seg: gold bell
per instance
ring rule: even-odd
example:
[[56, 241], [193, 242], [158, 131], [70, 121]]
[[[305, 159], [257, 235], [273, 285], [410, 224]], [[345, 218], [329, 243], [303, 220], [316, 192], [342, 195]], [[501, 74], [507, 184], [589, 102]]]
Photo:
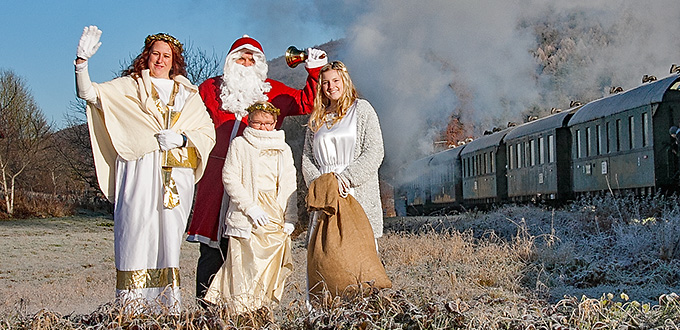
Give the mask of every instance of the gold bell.
[[306, 51], [298, 49], [294, 46], [289, 46], [291, 47], [288, 47], [285, 53], [285, 57], [286, 63], [289, 67], [294, 68], [299, 64], [303, 62], [307, 59], [308, 55]]

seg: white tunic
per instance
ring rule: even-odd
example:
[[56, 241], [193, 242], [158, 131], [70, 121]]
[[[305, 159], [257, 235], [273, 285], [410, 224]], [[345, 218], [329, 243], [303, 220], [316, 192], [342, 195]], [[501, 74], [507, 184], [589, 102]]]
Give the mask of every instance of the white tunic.
[[[163, 183], [161, 175], [161, 151], [157, 150], [136, 160], [126, 161], [118, 157], [116, 163], [114, 218], [114, 236], [115, 263], [118, 273], [117, 277], [119, 282], [125, 277], [134, 276], [144, 276], [146, 281], [140, 281], [135, 285], [143, 288], [128, 290], [121, 290], [119, 284], [116, 290], [116, 297], [123, 300], [145, 298], [147, 304], [158, 300], [172, 311], [178, 312], [180, 305], [179, 272], [180, 246], [190, 212], [194, 191], [194, 174], [192, 168], [172, 168], [172, 176], [176, 184], [180, 198], [180, 204], [172, 209], [163, 208]], [[152, 82], [164, 104], [168, 102], [173, 86], [173, 80], [152, 78]], [[180, 111], [189, 93], [185, 88], [180, 88], [175, 100], [175, 111]]]
[[[357, 135], [356, 114], [356, 102], [348, 110], [344, 117], [330, 128], [324, 124], [314, 135], [312, 147], [315, 160], [319, 166], [319, 170], [321, 174], [332, 173], [342, 173], [350, 164], [354, 158], [354, 152]], [[308, 229], [307, 241], [312, 237], [312, 233], [316, 228], [319, 215], [317, 211], [311, 214], [310, 228]], [[354, 195], [354, 188], [349, 188], [349, 194]], [[332, 119], [327, 122], [332, 122]]]
[[[180, 246], [192, 204], [194, 189], [194, 171], [190, 168], [173, 168], [172, 176], [176, 184], [180, 199], [180, 204], [172, 209], [163, 208], [163, 181], [161, 175], [161, 150], [156, 150], [129, 162], [118, 156], [115, 165], [114, 234], [114, 255], [117, 274], [116, 297], [121, 303], [134, 310], [140, 310], [146, 307], [161, 311], [157, 301], [173, 313], [180, 311], [179, 267]], [[76, 72], [79, 89], [89, 91], [80, 96], [87, 101], [101, 108], [100, 98], [89, 85], [89, 77], [78, 77], [78, 75], [87, 75], [87, 71], [81, 67]], [[174, 80], [151, 78], [161, 101], [167, 105], [173, 88]], [[181, 86], [175, 98], [175, 111], [181, 111], [190, 93], [185, 87]]]
[[354, 157], [354, 147], [357, 135], [356, 124], [356, 113], [355, 108], [354, 104], [347, 112], [343, 118], [329, 129], [325, 124], [314, 134], [313, 147], [313, 151], [315, 159], [320, 166], [320, 170], [321, 174], [333, 172], [340, 173], [351, 163]]

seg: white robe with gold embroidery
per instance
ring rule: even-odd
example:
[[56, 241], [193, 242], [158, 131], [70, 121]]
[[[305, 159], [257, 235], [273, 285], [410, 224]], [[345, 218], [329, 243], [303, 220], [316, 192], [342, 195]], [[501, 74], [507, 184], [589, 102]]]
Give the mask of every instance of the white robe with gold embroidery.
[[90, 83], [86, 67], [77, 66], [76, 72], [78, 95], [88, 101], [87, 113], [88, 123], [100, 188], [114, 204], [114, 240], [117, 275], [116, 296], [122, 304], [140, 303], [127, 306], [138, 310], [147, 306], [154, 311], [178, 312], [180, 307], [179, 274], [179, 260], [180, 246], [192, 204], [194, 185], [200, 177], [215, 139], [214, 126], [206, 111], [195, 86], [182, 76], [173, 78], [181, 85], [175, 100], [175, 110], [182, 112], [170, 129], [188, 136], [188, 146], [195, 147], [199, 158], [198, 168], [172, 168], [172, 175], [179, 194], [180, 204], [172, 209], [163, 207], [163, 181], [161, 175], [161, 154], [155, 135], [165, 127], [162, 116], [151, 97], [152, 83], [164, 104], [168, 102], [172, 87], [172, 81], [151, 79], [146, 69], [140, 77], [123, 77], [101, 84]]

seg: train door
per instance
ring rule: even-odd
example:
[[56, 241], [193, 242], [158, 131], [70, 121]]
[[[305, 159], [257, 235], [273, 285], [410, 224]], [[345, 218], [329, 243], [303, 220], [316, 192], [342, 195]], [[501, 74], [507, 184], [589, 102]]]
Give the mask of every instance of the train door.
[[651, 112], [654, 113], [652, 122], [653, 126], [652, 131], [655, 157], [656, 185], [663, 190], [677, 190], [680, 185], [680, 151], [678, 147], [680, 140], [680, 135], [672, 133], [672, 126], [680, 127], [680, 102], [663, 102], [652, 107], [658, 107]]

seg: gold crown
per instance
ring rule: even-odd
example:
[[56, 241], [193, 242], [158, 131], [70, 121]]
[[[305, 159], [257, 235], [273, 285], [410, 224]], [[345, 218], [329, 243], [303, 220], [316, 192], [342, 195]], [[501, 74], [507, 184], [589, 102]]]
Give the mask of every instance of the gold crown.
[[183, 45], [177, 39], [170, 35], [165, 33], [159, 33], [152, 35], [148, 35], [145, 40], [145, 47], [150, 43], [153, 41], [164, 41], [172, 44], [178, 48], [180, 53], [184, 52], [183, 51]]
[[250, 113], [257, 110], [263, 111], [267, 112], [272, 113], [278, 116], [280, 113], [280, 109], [276, 108], [271, 103], [267, 102], [266, 103], [262, 102], [258, 102], [248, 107], [246, 110]]

